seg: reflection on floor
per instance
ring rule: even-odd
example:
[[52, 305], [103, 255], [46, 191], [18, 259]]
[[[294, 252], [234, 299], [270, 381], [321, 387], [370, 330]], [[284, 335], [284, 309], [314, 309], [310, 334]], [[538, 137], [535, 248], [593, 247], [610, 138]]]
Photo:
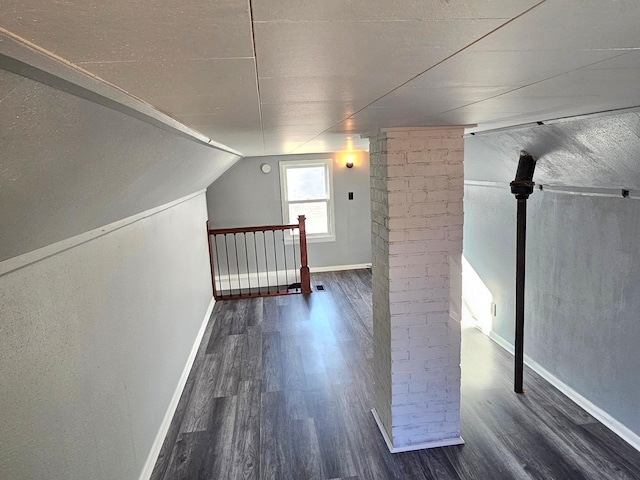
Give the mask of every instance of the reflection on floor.
[[511, 392], [512, 357], [474, 328], [463, 330], [462, 432], [466, 445], [390, 455], [371, 415], [373, 384], [371, 366], [371, 273], [367, 269], [347, 272], [315, 274], [312, 281], [325, 285], [325, 292], [316, 291], [306, 298], [301, 295], [218, 302], [215, 309], [152, 477], [153, 480], [204, 479], [484, 479], [640, 479], [640, 455], [536, 374], [526, 369], [527, 394], [521, 397]]

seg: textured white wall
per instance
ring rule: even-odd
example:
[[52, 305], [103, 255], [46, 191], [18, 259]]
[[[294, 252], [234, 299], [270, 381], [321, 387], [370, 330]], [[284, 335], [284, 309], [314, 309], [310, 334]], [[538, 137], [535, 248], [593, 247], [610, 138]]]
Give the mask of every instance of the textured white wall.
[[462, 227], [463, 215], [463, 128], [434, 128], [430, 129], [393, 129], [371, 138], [373, 267], [374, 283], [373, 297], [374, 317], [374, 362], [376, 386], [376, 412], [395, 448], [422, 448], [460, 442], [460, 328]]
[[391, 333], [389, 291], [389, 194], [387, 182], [388, 171], [387, 164], [387, 141], [385, 133], [370, 139], [370, 166], [372, 257], [372, 271], [373, 283], [372, 288], [374, 371], [376, 411], [387, 433], [392, 431], [391, 399], [392, 395], [391, 358]]
[[28, 479], [105, 480], [138, 478], [171, 399], [211, 300], [211, 289], [205, 225], [207, 214], [205, 196], [202, 194], [161, 212], [0, 277], [0, 478], [16, 480]]

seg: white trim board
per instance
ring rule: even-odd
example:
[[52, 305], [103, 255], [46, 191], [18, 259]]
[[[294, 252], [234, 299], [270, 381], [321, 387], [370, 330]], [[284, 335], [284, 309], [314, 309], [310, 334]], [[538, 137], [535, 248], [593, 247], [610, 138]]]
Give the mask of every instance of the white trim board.
[[390, 452], [393, 453], [399, 453], [411, 451], [420, 450], [450, 446], [461, 445], [465, 443], [461, 436], [453, 438], [427, 442], [401, 447], [394, 447], [374, 407], [371, 412]]
[[[524, 355], [524, 363], [591, 415], [635, 449], [640, 451], [640, 436], [634, 432], [601, 408], [596, 405], [559, 379], [537, 362], [527, 355]], [[513, 355], [514, 353], [514, 346], [502, 337], [491, 331], [489, 338]]]
[[464, 180], [464, 186], [488, 187], [491, 188], [499, 188], [503, 189], [505, 188], [509, 188], [509, 183], [507, 182], [482, 181], [471, 180]]
[[340, 265], [320, 267], [310, 267], [310, 273], [317, 273], [339, 271], [353, 270], [360, 269], [371, 268], [373, 264], [369, 263], [364, 263], [360, 264], [356, 264]]
[[[207, 189], [203, 189], [168, 203], [115, 222], [69, 238], [0, 262], [0, 277], [9, 273], [58, 254], [108, 234], [114, 231], [173, 207], [205, 193]], [[205, 235], [205, 230], [203, 227], [203, 235]]]
[[212, 298], [199, 331], [197, 335], [186, 363], [182, 373], [158, 431], [155, 438], [138, 480], [148, 480], [151, 476], [164, 441], [172, 421], [180, 399], [190, 373], [215, 304], [215, 299]]

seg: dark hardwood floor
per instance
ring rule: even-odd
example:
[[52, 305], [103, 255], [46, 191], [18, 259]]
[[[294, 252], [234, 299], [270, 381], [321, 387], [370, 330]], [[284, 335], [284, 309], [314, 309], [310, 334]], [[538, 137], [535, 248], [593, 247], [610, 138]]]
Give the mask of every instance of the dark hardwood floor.
[[512, 357], [474, 328], [463, 330], [462, 433], [466, 445], [390, 455], [372, 416], [371, 273], [366, 270], [312, 275], [312, 282], [325, 285], [325, 290], [306, 297], [299, 295], [218, 302], [216, 306], [152, 476], [152, 480], [205, 479], [487, 479], [640, 479], [640, 454], [529, 369], [525, 370], [526, 396], [512, 394]]

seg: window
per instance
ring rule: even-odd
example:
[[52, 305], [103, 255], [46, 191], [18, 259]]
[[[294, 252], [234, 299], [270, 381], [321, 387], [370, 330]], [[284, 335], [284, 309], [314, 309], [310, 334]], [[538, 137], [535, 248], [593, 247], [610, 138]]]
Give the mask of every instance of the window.
[[283, 216], [284, 224], [296, 224], [298, 215], [305, 215], [307, 237], [308, 241], [330, 241], [335, 240], [332, 192], [332, 159], [321, 159], [306, 161], [280, 161], [281, 189]]

